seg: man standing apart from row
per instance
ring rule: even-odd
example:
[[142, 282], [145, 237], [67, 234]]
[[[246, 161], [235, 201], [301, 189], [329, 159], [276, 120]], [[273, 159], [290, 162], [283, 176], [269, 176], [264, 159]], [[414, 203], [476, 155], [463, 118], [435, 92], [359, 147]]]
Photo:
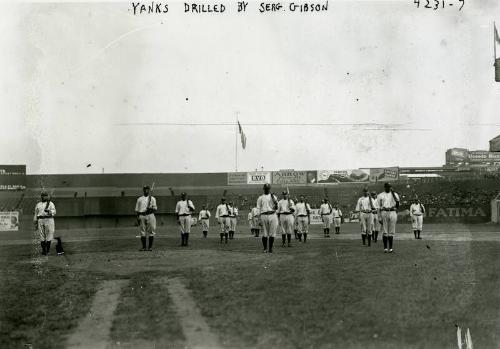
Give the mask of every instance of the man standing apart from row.
[[188, 243], [191, 226], [192, 222], [191, 218], [192, 212], [194, 212], [195, 208], [191, 200], [187, 199], [187, 194], [183, 192], [181, 195], [181, 200], [176, 203], [175, 213], [177, 217], [177, 221], [180, 227], [181, 239], [181, 246], [189, 246]]
[[425, 208], [420, 202], [418, 198], [415, 198], [414, 202], [410, 207], [410, 214], [412, 222], [412, 226], [415, 238], [416, 239], [421, 239], [420, 234], [422, 230], [423, 226], [423, 217], [425, 213]]
[[[143, 187], [143, 196], [139, 197], [137, 200], [135, 209], [140, 230], [140, 235], [142, 247], [139, 251], [152, 251], [153, 244], [156, 227], [156, 219], [154, 214], [157, 210], [156, 199], [152, 196], [150, 191], [151, 187], [147, 185]], [[148, 237], [148, 246], [146, 249], [146, 241]]]
[[311, 208], [309, 204], [305, 202], [303, 194], [301, 195], [298, 202], [295, 206], [295, 210], [296, 218], [298, 222], [298, 237], [299, 241], [302, 241], [302, 234], [304, 238], [304, 244], [307, 240], [308, 229], [310, 224], [310, 216]]
[[199, 213], [198, 221], [201, 222], [202, 229], [204, 238], [207, 238], [209, 228], [210, 224], [210, 219], [211, 215], [209, 210], [207, 208], [206, 210], [206, 205], [202, 205], [202, 209]]
[[276, 196], [270, 192], [271, 186], [270, 184], [266, 183], [263, 188], [264, 192], [257, 200], [257, 207], [260, 213], [260, 218], [262, 225], [263, 230], [263, 234], [262, 241], [264, 249], [264, 253], [268, 252], [271, 253], [273, 252], [273, 246], [277, 228], [278, 228], [278, 218], [276, 214], [278, 203]]
[[381, 217], [382, 223], [383, 235], [384, 253], [393, 253], [393, 241], [396, 229], [397, 217], [397, 210], [400, 203], [400, 199], [398, 194], [393, 191], [390, 183], [384, 183], [384, 192], [380, 193], [377, 198], [379, 206], [379, 212]]
[[292, 232], [294, 228], [294, 216], [295, 206], [293, 202], [289, 197], [287, 191], [282, 192], [282, 199], [278, 203], [278, 208], [277, 212], [282, 231], [282, 247], [285, 247], [286, 241], [288, 241], [288, 247], [291, 247], [291, 238]]
[[328, 199], [329, 198], [324, 198], [322, 203], [320, 207], [320, 212], [321, 218], [323, 222], [324, 237], [330, 237], [330, 228], [332, 221], [332, 207]]
[[34, 225], [35, 231], [38, 231], [40, 242], [42, 249], [42, 255], [48, 255], [50, 251], [51, 241], [53, 240], [55, 228], [54, 217], [56, 213], [56, 209], [54, 203], [51, 202], [48, 194], [44, 189], [41, 193], [41, 202], [38, 202], [35, 207], [34, 220]]
[[372, 228], [373, 220], [372, 213], [375, 208], [371, 197], [369, 192], [367, 188], [363, 188], [363, 196], [359, 198], [356, 205], [355, 212], [359, 212], [361, 231], [362, 242], [364, 246], [367, 239], [368, 246], [371, 246], [371, 240]]

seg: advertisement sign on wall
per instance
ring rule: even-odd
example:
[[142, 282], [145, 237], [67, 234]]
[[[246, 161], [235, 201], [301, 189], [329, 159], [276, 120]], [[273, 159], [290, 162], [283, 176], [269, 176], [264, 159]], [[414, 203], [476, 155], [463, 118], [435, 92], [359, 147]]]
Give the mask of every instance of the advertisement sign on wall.
[[247, 184], [260, 184], [271, 183], [271, 172], [248, 172], [247, 175]]
[[26, 190], [26, 165], [0, 165], [0, 190]]
[[389, 168], [375, 168], [368, 170], [370, 171], [370, 175], [369, 179], [371, 182], [386, 181], [391, 181], [398, 180], [399, 178], [399, 168], [397, 167], [391, 167]]
[[322, 170], [318, 171], [318, 183], [333, 183], [356, 182], [367, 182], [369, 179], [369, 170], [363, 169], [350, 169], [346, 170]]
[[19, 214], [16, 210], [12, 212], [0, 212], [0, 231], [18, 231], [19, 229]]
[[247, 173], [245, 172], [234, 172], [232, 173], [228, 173], [228, 177], [227, 184], [230, 185], [243, 185], [247, 184]]

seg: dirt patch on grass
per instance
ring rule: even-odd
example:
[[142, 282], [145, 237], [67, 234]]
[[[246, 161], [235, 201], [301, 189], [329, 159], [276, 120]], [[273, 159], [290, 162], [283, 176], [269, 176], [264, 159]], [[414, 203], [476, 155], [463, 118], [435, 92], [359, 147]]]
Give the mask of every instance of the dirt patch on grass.
[[127, 284], [127, 280], [110, 280], [102, 282], [95, 296], [90, 311], [80, 322], [73, 334], [69, 336], [66, 346], [68, 348], [81, 349], [86, 348], [103, 349], [107, 348], [109, 341], [109, 336], [113, 318], [113, 314], [117, 306], [122, 287]]
[[214, 349], [221, 348], [218, 337], [212, 332], [205, 319], [202, 315], [197, 305], [193, 299], [189, 290], [187, 290], [182, 282], [179, 278], [161, 278], [158, 283], [166, 288], [173, 302], [183, 330], [186, 341], [186, 347], [194, 349]]

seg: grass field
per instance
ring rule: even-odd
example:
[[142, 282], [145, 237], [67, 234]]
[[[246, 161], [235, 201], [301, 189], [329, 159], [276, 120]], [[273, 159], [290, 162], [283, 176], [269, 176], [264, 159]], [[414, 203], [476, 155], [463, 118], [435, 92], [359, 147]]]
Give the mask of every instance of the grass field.
[[[323, 240], [320, 227], [313, 227], [312, 237], [307, 244], [296, 243], [290, 248], [281, 248], [278, 237], [274, 254], [262, 254], [260, 239], [251, 238], [245, 227], [229, 245], [220, 245], [212, 228], [212, 238], [201, 239], [199, 229], [194, 227], [190, 248], [177, 247], [178, 240], [173, 227], [163, 227], [153, 252], [140, 252], [135, 229], [60, 232], [64, 236], [66, 255], [62, 257], [35, 258], [28, 232], [6, 233], [0, 237], [0, 301], [0, 342], [2, 348], [54, 348], [77, 347], [128, 348], [174, 348], [197, 347], [254, 348], [457, 348], [456, 327], [470, 328], [475, 348], [500, 348], [500, 231], [495, 225], [429, 225], [422, 241], [412, 240], [408, 229], [395, 240], [395, 254], [383, 254], [381, 241], [369, 248], [361, 246], [357, 224], [345, 224], [341, 235]], [[107, 292], [111, 284], [119, 291], [113, 295]]]

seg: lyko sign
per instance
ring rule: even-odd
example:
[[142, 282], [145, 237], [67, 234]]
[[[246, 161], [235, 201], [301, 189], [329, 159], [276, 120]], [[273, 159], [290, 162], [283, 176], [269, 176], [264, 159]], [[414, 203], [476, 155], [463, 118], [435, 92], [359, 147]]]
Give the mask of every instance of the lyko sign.
[[271, 172], [248, 172], [247, 175], [247, 184], [260, 184], [271, 183]]

